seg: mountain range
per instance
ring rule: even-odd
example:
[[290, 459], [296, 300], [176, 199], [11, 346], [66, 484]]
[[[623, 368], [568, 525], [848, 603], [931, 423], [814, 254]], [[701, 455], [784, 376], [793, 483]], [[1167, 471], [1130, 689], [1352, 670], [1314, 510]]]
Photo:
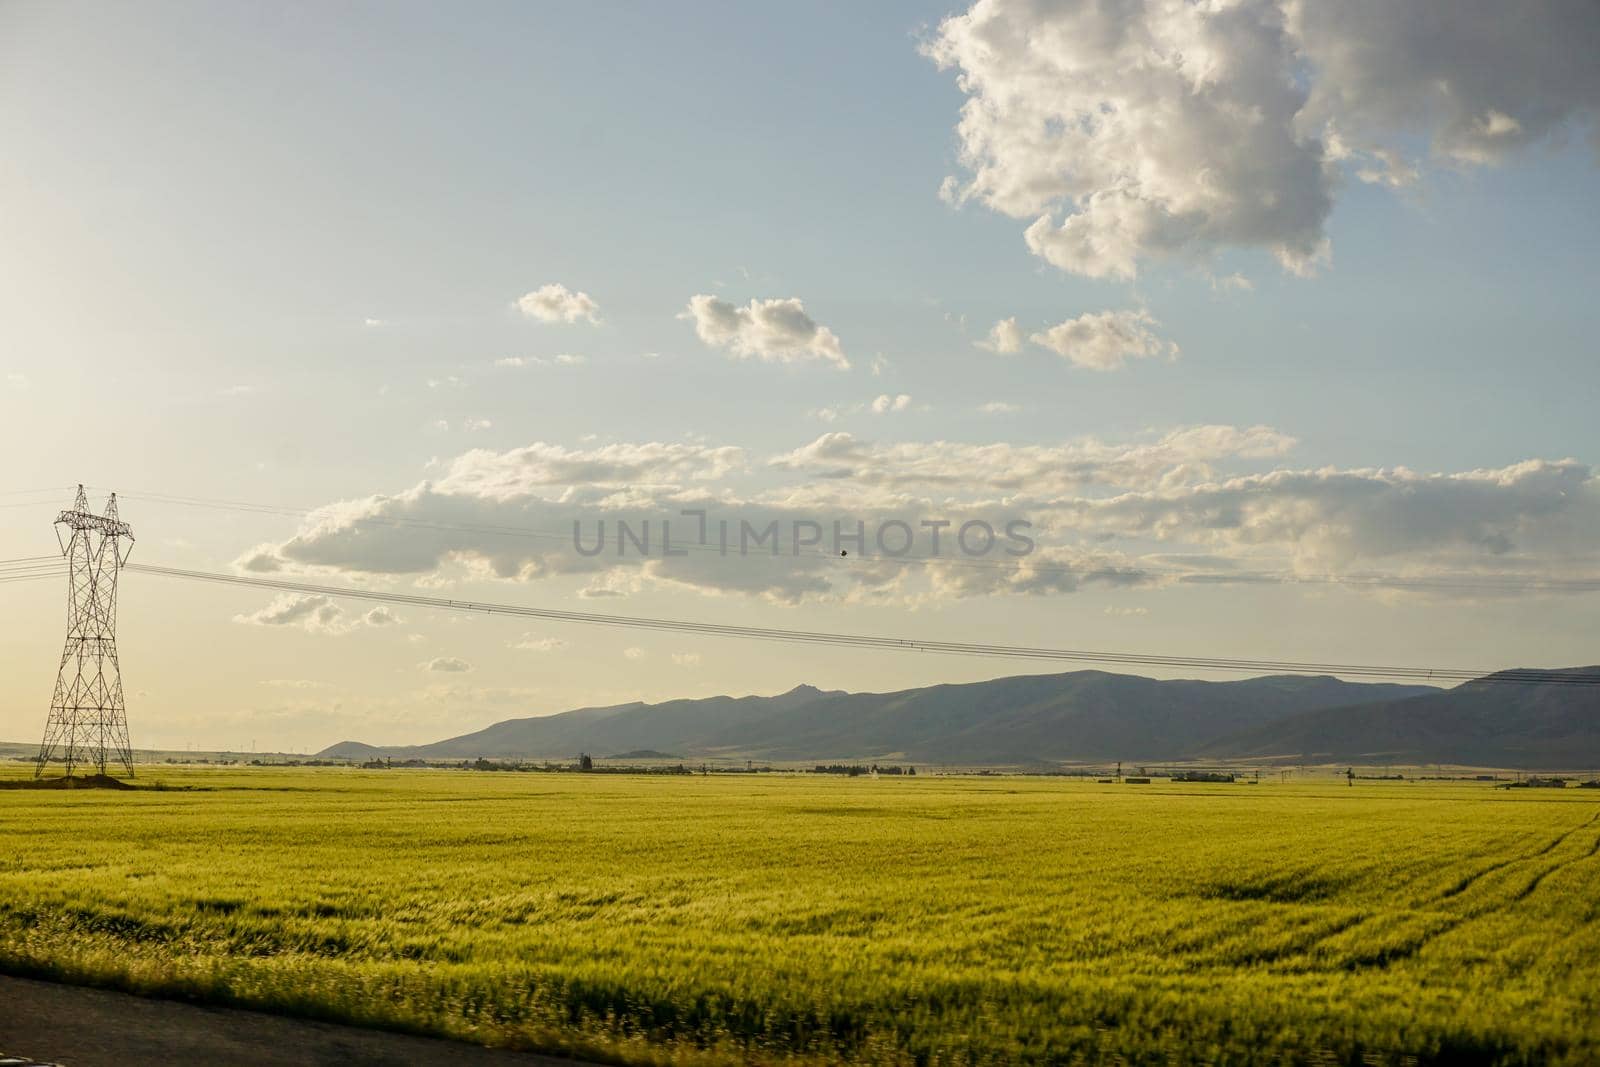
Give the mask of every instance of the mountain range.
[[[1204, 759], [1441, 763], [1530, 768], [1579, 768], [1600, 764], [1600, 685], [1504, 683], [1491, 677], [1446, 690], [1425, 686], [1349, 682], [1326, 676], [1267, 676], [1235, 681], [1159, 680], [1096, 670], [931, 686], [888, 693], [851, 693], [802, 685], [776, 696], [717, 697], [582, 708], [552, 715], [507, 720], [475, 732], [421, 746], [378, 746], [347, 740], [320, 753], [329, 758], [572, 759], [579, 753], [799, 761], [871, 760], [971, 766], [1033, 766], [1076, 761], [1147, 762]], [[1565, 671], [1600, 681], [1600, 666]]]
[[1247, 758], [1299, 753], [1309, 762], [1346, 761], [1410, 763], [1444, 763], [1536, 769], [1600, 767], [1600, 666], [1567, 669], [1556, 673], [1595, 684], [1522, 684], [1491, 675], [1450, 689], [1404, 699], [1309, 711], [1238, 734], [1223, 737], [1199, 749], [1196, 755]]

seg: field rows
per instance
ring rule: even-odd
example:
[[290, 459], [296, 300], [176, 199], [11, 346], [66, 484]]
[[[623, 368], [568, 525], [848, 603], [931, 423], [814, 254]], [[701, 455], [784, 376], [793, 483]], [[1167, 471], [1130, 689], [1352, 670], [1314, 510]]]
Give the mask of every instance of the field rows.
[[1600, 1054], [1600, 799], [1585, 794], [1424, 783], [1127, 786], [1031, 779], [666, 778], [269, 770], [161, 774], [198, 792], [0, 793], [0, 968], [633, 1063], [848, 1059], [873, 1063], [1067, 1062], [1119, 1057], [1136, 1062], [1594, 1062]]

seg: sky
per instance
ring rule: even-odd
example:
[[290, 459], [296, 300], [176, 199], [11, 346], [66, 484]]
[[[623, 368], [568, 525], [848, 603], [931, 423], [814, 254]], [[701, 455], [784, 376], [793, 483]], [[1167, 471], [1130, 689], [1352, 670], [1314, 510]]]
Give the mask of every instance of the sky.
[[[0, 12], [0, 560], [57, 551], [51, 520], [84, 482], [96, 507], [115, 489], [140, 562], [261, 578], [632, 616], [1172, 655], [1485, 669], [1593, 664], [1600, 600], [1597, 285], [1600, 280], [1600, 9], [1587, 2], [1210, 0], [747, 5], [9, 3]], [[880, 690], [1014, 674], [1014, 662], [692, 637], [320, 598], [127, 572], [122, 577], [119, 638], [134, 746], [312, 751], [346, 738], [392, 744], [431, 741], [509, 718], [626, 701], [821, 687]], [[0, 584], [0, 740], [33, 741], [42, 732], [64, 627], [60, 576]], [[715, 551], [717, 520], [779, 530], [781, 551]], [[952, 535], [1014, 521], [1029, 537], [968, 555]], [[711, 544], [664, 558], [659, 524], [681, 539], [695, 530], [704, 511]], [[618, 549], [616, 522], [655, 528], [654, 556]], [[829, 544], [833, 522], [867, 531], [864, 546]], [[598, 556], [577, 551], [604, 521], [612, 538]], [[824, 535], [795, 555], [791, 536], [810, 522]]]

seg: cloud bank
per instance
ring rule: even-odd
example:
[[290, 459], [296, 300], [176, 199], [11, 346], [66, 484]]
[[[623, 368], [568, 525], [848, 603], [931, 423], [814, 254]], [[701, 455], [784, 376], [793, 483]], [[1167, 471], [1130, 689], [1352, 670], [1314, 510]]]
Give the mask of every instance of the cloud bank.
[[[1090, 586], [1161, 586], [1196, 580], [1290, 580], [1309, 575], [1476, 576], [1555, 583], [1600, 565], [1591, 532], [1600, 526], [1600, 476], [1575, 460], [1533, 460], [1501, 468], [1458, 472], [1284, 467], [1296, 441], [1271, 427], [1182, 426], [1122, 442], [1086, 437], [1049, 444], [876, 441], [845, 432], [826, 433], [787, 452], [749, 459], [742, 450], [703, 444], [644, 442], [573, 450], [544, 442], [506, 451], [474, 450], [455, 459], [445, 477], [400, 492], [331, 504], [310, 515], [291, 538], [256, 548], [236, 562], [245, 571], [446, 584], [460, 580], [573, 581], [585, 597], [618, 598], [658, 589], [773, 600], [923, 603], [993, 595], [1062, 595]], [[716, 525], [726, 519], [732, 545], [773, 523], [790, 530], [796, 521], [866, 523], [949, 521], [947, 538], [968, 518], [1027, 520], [1037, 549], [1019, 558], [927, 557], [925, 537], [911, 566], [863, 544], [846, 561], [829, 552], [718, 552]], [[281, 597], [241, 622], [333, 633], [384, 621], [350, 619], [323, 597]], [[653, 552], [621, 552], [618, 519], [654, 530]], [[664, 527], [685, 554], [666, 557], [659, 548]], [[697, 543], [699, 520], [684, 510], [704, 511], [710, 539]], [[574, 550], [573, 523], [582, 520], [587, 554]], [[758, 489], [745, 485], [752, 471], [764, 472]]]

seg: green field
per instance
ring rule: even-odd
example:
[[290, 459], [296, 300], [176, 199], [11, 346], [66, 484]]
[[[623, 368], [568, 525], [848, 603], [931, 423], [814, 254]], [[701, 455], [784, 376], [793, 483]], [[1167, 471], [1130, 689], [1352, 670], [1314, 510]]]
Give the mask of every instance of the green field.
[[870, 1063], [1151, 1062], [1600, 1062], [1600, 797], [1587, 790], [1498, 790], [1486, 784], [1393, 782], [1144, 786], [1017, 778], [630, 777], [614, 775], [269, 770], [145, 772], [143, 779], [204, 787], [194, 792], [0, 791], [0, 969], [628, 1063], [851, 1061]]

